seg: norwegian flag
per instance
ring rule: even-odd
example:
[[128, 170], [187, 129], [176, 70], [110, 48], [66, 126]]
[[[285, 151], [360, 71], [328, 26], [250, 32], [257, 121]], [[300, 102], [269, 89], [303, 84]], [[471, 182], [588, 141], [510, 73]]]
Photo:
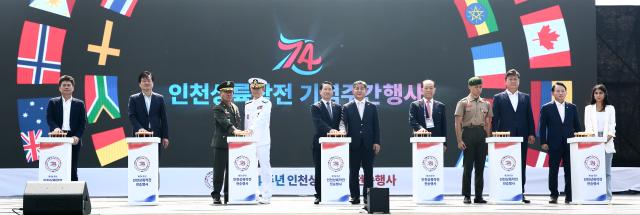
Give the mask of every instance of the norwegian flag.
[[36, 141], [40, 138], [42, 134], [42, 130], [38, 129], [37, 131], [32, 130], [27, 132], [28, 133], [21, 132], [21, 139], [23, 140], [23, 144], [24, 152], [25, 150], [26, 161], [30, 163], [39, 159], [39, 154], [40, 146]]
[[17, 64], [17, 84], [57, 84], [60, 76], [63, 46], [66, 33], [66, 30], [46, 25], [28, 21], [25, 21], [23, 26], [18, 53]]

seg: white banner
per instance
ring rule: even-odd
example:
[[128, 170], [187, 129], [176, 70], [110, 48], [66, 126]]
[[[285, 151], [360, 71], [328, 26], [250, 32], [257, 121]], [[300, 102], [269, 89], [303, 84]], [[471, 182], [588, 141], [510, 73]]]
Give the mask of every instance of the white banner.
[[414, 202], [418, 204], [440, 204], [444, 203], [444, 173], [443, 144], [445, 141], [445, 137], [413, 137], [409, 139], [413, 146], [412, 173], [412, 190]]
[[322, 137], [318, 139], [321, 146], [321, 194], [321, 204], [347, 204], [350, 196], [349, 183], [349, 143], [351, 142], [351, 138], [347, 137]]
[[52, 182], [71, 181], [72, 154], [71, 154], [73, 138], [67, 137], [43, 137], [36, 140], [40, 146], [39, 153], [40, 153], [38, 181]]
[[258, 187], [258, 162], [256, 154], [256, 148], [255, 141], [250, 137], [228, 137], [227, 139], [229, 151], [228, 169], [229, 179], [229, 199], [228, 204], [253, 204], [257, 203], [256, 191]]
[[605, 143], [607, 138], [579, 137], [567, 139], [570, 146], [571, 173], [572, 203], [579, 204], [607, 204], [606, 190], [605, 159], [604, 141]]
[[489, 172], [489, 177], [488, 181], [489, 185], [489, 201], [494, 204], [523, 204], [522, 199], [522, 190], [521, 169], [523, 164], [521, 160], [521, 143], [523, 139], [522, 137], [491, 137], [485, 139], [488, 144]]
[[128, 144], [128, 179], [127, 183], [128, 203], [131, 205], [157, 205], [159, 200], [158, 175], [159, 162], [158, 155], [158, 143], [160, 142], [160, 138], [156, 137], [133, 137], [129, 138], [125, 138]]

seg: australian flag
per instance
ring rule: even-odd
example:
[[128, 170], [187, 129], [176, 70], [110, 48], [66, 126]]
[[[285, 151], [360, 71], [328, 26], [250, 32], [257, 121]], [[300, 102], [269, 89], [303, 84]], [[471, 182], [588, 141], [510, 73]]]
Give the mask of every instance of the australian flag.
[[20, 136], [21, 138], [26, 160], [29, 163], [38, 160], [39, 145], [35, 141], [49, 131], [46, 119], [47, 105], [50, 98], [34, 98], [32, 99], [18, 99], [17, 103], [18, 109], [18, 119], [20, 130]]
[[28, 21], [25, 21], [23, 26], [18, 53], [17, 64], [17, 84], [57, 84], [60, 74], [63, 48], [66, 30], [46, 25]]

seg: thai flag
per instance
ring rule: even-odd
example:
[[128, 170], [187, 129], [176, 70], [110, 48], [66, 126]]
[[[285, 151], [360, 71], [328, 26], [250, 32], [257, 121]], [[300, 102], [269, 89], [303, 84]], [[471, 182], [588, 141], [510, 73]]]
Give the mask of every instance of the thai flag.
[[101, 6], [105, 8], [129, 17], [131, 17], [131, 15], [138, 1], [136, 0], [102, 0], [101, 5]]
[[57, 84], [60, 76], [63, 46], [66, 33], [66, 30], [46, 25], [28, 21], [25, 21], [23, 27], [19, 46], [17, 62], [17, 84]]

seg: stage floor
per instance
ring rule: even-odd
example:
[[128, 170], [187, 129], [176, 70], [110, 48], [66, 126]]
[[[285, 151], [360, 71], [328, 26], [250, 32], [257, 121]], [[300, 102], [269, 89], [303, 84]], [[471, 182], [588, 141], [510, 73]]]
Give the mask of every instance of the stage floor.
[[[303, 196], [305, 197], [279, 196], [273, 197], [271, 205], [232, 205], [214, 206], [210, 197], [193, 197], [163, 196], [158, 206], [128, 206], [126, 198], [92, 198], [92, 214], [356, 214], [361, 212], [362, 205], [346, 205], [342, 206], [328, 205], [313, 205], [313, 197]], [[410, 196], [391, 196], [390, 209], [392, 214], [446, 214], [450, 215], [461, 214], [597, 214], [640, 214], [640, 195], [615, 195], [612, 204], [606, 205], [569, 205], [563, 204], [549, 205], [547, 196], [527, 196], [533, 203], [526, 205], [463, 205], [461, 196], [445, 196], [445, 205], [436, 205], [430, 206], [414, 204]], [[0, 214], [10, 214], [12, 208], [22, 208], [22, 198], [12, 197], [2, 197], [0, 201]], [[558, 201], [564, 202], [563, 196]]]

